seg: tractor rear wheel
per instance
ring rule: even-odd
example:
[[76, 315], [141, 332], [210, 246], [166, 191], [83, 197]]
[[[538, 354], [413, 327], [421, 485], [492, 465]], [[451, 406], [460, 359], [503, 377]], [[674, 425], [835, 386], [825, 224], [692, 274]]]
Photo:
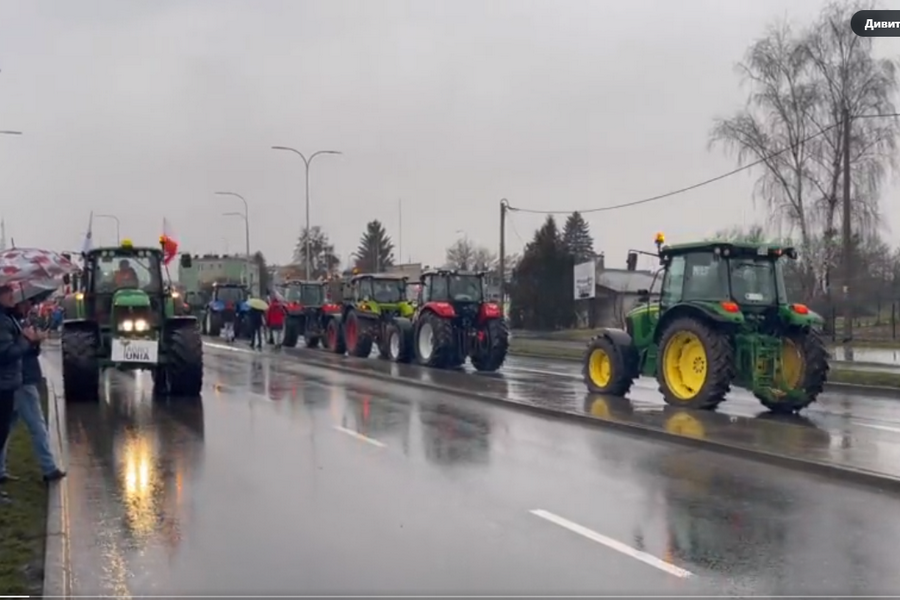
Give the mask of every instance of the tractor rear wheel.
[[345, 353], [346, 349], [342, 328], [337, 318], [331, 318], [328, 322], [326, 330], [327, 349], [333, 353], [342, 355]]
[[215, 337], [219, 337], [221, 333], [223, 322], [221, 313], [211, 311], [207, 311], [207, 322], [206, 327], [208, 335]]
[[626, 396], [633, 385], [635, 374], [631, 372], [626, 362], [624, 349], [607, 337], [602, 335], [594, 338], [589, 342], [583, 360], [583, 379], [590, 393], [622, 397]]
[[407, 363], [411, 361], [413, 354], [413, 344], [412, 325], [407, 321], [394, 321], [386, 325], [385, 330], [385, 345], [388, 352], [387, 358], [393, 362], [402, 363]]
[[471, 362], [475, 369], [482, 372], [490, 372], [497, 371], [503, 364], [507, 355], [509, 344], [509, 332], [506, 323], [503, 319], [493, 319], [488, 321], [479, 333], [483, 335], [483, 340], [479, 341], [471, 355]]
[[64, 327], [61, 340], [63, 385], [64, 396], [66, 403], [84, 402], [99, 402], [99, 378], [100, 372], [97, 354], [99, 346], [99, 337], [96, 331], [81, 329], [68, 329]]
[[346, 348], [348, 355], [363, 358], [367, 358], [371, 353], [373, 342], [370, 322], [358, 314], [355, 310], [351, 310], [344, 321], [343, 331]]
[[203, 363], [202, 340], [195, 328], [188, 327], [167, 330], [164, 334], [165, 351], [167, 363], [159, 368], [160, 373], [155, 373], [156, 378], [163, 380], [158, 383], [158, 392], [176, 397], [193, 398], [200, 396], [203, 383]]
[[829, 370], [827, 349], [820, 335], [812, 330], [791, 332], [783, 337], [782, 346], [780, 384], [786, 389], [805, 392], [801, 397], [791, 400], [784, 398], [775, 402], [758, 394], [756, 396], [765, 407], [772, 412], [784, 414], [796, 413], [816, 401], [818, 395], [823, 392]]
[[452, 321], [442, 318], [431, 312], [426, 312], [417, 322], [415, 327], [414, 344], [415, 354], [418, 362], [425, 366], [437, 368], [446, 368], [454, 366], [459, 362], [457, 358], [459, 354], [456, 344]]
[[712, 409], [724, 400], [734, 376], [734, 353], [728, 337], [715, 329], [713, 325], [692, 317], [680, 317], [667, 326], [660, 341], [657, 374], [660, 391], [668, 404], [685, 408]]
[[295, 348], [301, 331], [299, 320], [295, 317], [286, 317], [284, 324], [284, 333], [282, 341], [282, 346], [289, 348]]

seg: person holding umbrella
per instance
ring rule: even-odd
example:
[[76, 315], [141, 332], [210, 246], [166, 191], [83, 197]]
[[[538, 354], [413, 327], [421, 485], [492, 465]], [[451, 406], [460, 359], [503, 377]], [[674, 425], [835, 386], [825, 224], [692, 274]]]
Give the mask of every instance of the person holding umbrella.
[[[47, 337], [45, 332], [39, 332], [36, 340], [32, 339], [28, 349], [22, 357], [22, 385], [16, 390], [14, 400], [14, 413], [8, 430], [12, 431], [16, 421], [21, 418], [29, 431], [45, 482], [53, 482], [65, 477], [66, 473], [58, 467], [50, 448], [49, 437], [41, 404], [40, 385], [44, 382], [39, 357], [41, 351], [40, 342]], [[21, 294], [16, 293], [20, 300], [15, 308], [20, 319], [24, 319], [38, 302], [48, 297], [53, 291], [34, 286], [23, 286]], [[9, 474], [6, 469], [8, 438], [7, 442], [0, 450], [0, 483], [16, 479], [14, 475]]]
[[263, 344], [263, 335], [262, 330], [264, 322], [264, 318], [269, 306], [266, 302], [259, 298], [252, 298], [247, 301], [247, 322], [250, 338], [250, 347], [262, 350]]

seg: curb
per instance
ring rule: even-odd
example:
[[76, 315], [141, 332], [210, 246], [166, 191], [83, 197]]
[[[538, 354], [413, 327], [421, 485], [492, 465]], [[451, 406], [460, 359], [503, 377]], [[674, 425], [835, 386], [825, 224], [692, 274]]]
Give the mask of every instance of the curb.
[[[56, 597], [67, 598], [71, 596], [71, 572], [69, 546], [69, 528], [67, 482], [69, 478], [65, 478], [59, 482], [50, 485], [48, 496], [47, 525], [44, 562], [43, 597], [48, 598]], [[51, 449], [61, 466], [67, 465], [65, 421], [65, 408], [52, 382], [45, 377], [44, 389], [47, 396], [48, 415], [47, 415]], [[46, 367], [46, 363], [42, 360], [42, 366]]]
[[900, 478], [870, 470], [811, 459], [785, 455], [721, 441], [686, 437], [641, 424], [607, 420], [584, 414], [559, 410], [467, 390], [449, 389], [432, 383], [408, 379], [387, 374], [356, 369], [349, 365], [318, 360], [306, 350], [293, 349], [292, 355], [305, 359], [304, 364], [352, 374], [362, 377], [471, 399], [514, 408], [531, 413], [590, 426], [603, 427], [645, 439], [650, 438], [664, 442], [677, 444], [695, 449], [710, 450], [736, 457], [849, 482], [876, 488], [880, 490], [900, 494]]
[[[850, 393], [867, 394], [885, 398], [900, 399], [900, 387], [879, 386], [862, 384], [835, 382], [825, 382], [825, 391]], [[541, 358], [561, 361], [569, 363], [580, 363], [579, 359], [566, 356], [554, 355], [549, 353], [529, 352], [515, 352], [511, 348], [508, 355], [525, 358]]]

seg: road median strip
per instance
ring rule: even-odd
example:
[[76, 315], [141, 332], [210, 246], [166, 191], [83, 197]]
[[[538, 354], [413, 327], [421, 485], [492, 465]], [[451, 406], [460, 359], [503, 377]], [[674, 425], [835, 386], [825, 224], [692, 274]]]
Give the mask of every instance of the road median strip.
[[[417, 380], [391, 373], [380, 372], [371, 368], [366, 368], [366, 363], [375, 359], [356, 359], [325, 354], [317, 350], [291, 349], [281, 356], [286, 359], [300, 359], [299, 365], [330, 369], [365, 378], [414, 387], [439, 393], [453, 395], [515, 408], [549, 417], [609, 428], [625, 433], [717, 452], [778, 466], [875, 487], [900, 493], [900, 477], [855, 466], [783, 453], [736, 442], [700, 437], [639, 422], [630, 422], [595, 415], [582, 411], [542, 405], [458, 387], [453, 388], [430, 381]], [[213, 348], [223, 348], [217, 344], [207, 344]], [[780, 425], [784, 427], [795, 427], [792, 425]]]

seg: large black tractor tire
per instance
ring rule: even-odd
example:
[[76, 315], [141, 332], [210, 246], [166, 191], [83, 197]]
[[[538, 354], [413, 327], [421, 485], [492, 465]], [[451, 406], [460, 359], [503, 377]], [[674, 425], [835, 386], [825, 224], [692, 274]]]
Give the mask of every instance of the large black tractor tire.
[[[782, 360], [782, 372], [779, 376], [784, 377], [786, 385], [792, 389], [805, 391], [804, 397], [794, 400], [783, 399], [776, 402], [757, 394], [757, 398], [770, 411], [781, 414], [793, 414], [811, 405], [823, 391], [829, 369], [829, 355], [822, 337], [814, 330], [792, 332], [784, 336]], [[786, 361], [793, 362], [792, 368], [786, 368]], [[793, 354], [795, 362], [788, 358], [789, 354]]]
[[497, 371], [503, 364], [507, 355], [509, 346], [509, 332], [508, 327], [504, 319], [492, 319], [487, 322], [483, 330], [485, 340], [476, 345], [470, 357], [471, 362], [475, 369], [481, 372], [490, 372]]
[[206, 327], [208, 335], [214, 337], [219, 337], [223, 326], [223, 319], [221, 313], [213, 311], [208, 311], [207, 316], [207, 322]]
[[372, 323], [363, 317], [360, 317], [356, 311], [351, 310], [347, 315], [343, 322], [343, 335], [346, 347], [347, 354], [351, 356], [363, 358], [368, 358], [371, 353], [373, 341]]
[[202, 335], [208, 335], [207, 317], [208, 311], [204, 311], [198, 319], [201, 332]]
[[67, 330], [64, 327], [61, 340], [63, 388], [65, 403], [88, 402], [99, 402], [99, 379], [100, 371], [97, 353], [99, 348], [99, 336], [95, 330], [73, 329]]
[[678, 407], [698, 409], [713, 409], [725, 399], [734, 377], [734, 351], [728, 336], [716, 330], [711, 323], [687, 316], [676, 319], [667, 326], [660, 339], [657, 372], [657, 380], [666, 403]]
[[457, 347], [456, 338], [451, 320], [442, 318], [431, 312], [427, 312], [416, 322], [413, 345], [417, 362], [424, 366], [439, 368], [450, 368], [459, 365], [459, 351]]
[[346, 351], [346, 347], [340, 320], [336, 318], [330, 318], [326, 326], [326, 341], [327, 349], [333, 353], [343, 355]]
[[285, 326], [284, 335], [282, 341], [282, 345], [285, 347], [292, 348], [296, 347], [301, 329], [297, 317], [288, 317], [285, 321], [284, 328]]
[[382, 345], [387, 352], [387, 358], [393, 362], [402, 363], [408, 363], [412, 360], [414, 352], [413, 345], [413, 328], [410, 321], [405, 319], [392, 321], [385, 326], [384, 342]]
[[164, 331], [163, 341], [167, 362], [154, 371], [154, 390], [155, 394], [184, 398], [195, 398], [200, 396], [203, 385], [203, 359], [202, 340], [196, 329], [191, 327], [183, 327]]
[[601, 335], [594, 338], [588, 343], [583, 360], [583, 377], [588, 391], [594, 394], [601, 394], [619, 397], [625, 397], [631, 389], [636, 375], [633, 365], [629, 365], [628, 356], [629, 348], [624, 348], [605, 335]]

